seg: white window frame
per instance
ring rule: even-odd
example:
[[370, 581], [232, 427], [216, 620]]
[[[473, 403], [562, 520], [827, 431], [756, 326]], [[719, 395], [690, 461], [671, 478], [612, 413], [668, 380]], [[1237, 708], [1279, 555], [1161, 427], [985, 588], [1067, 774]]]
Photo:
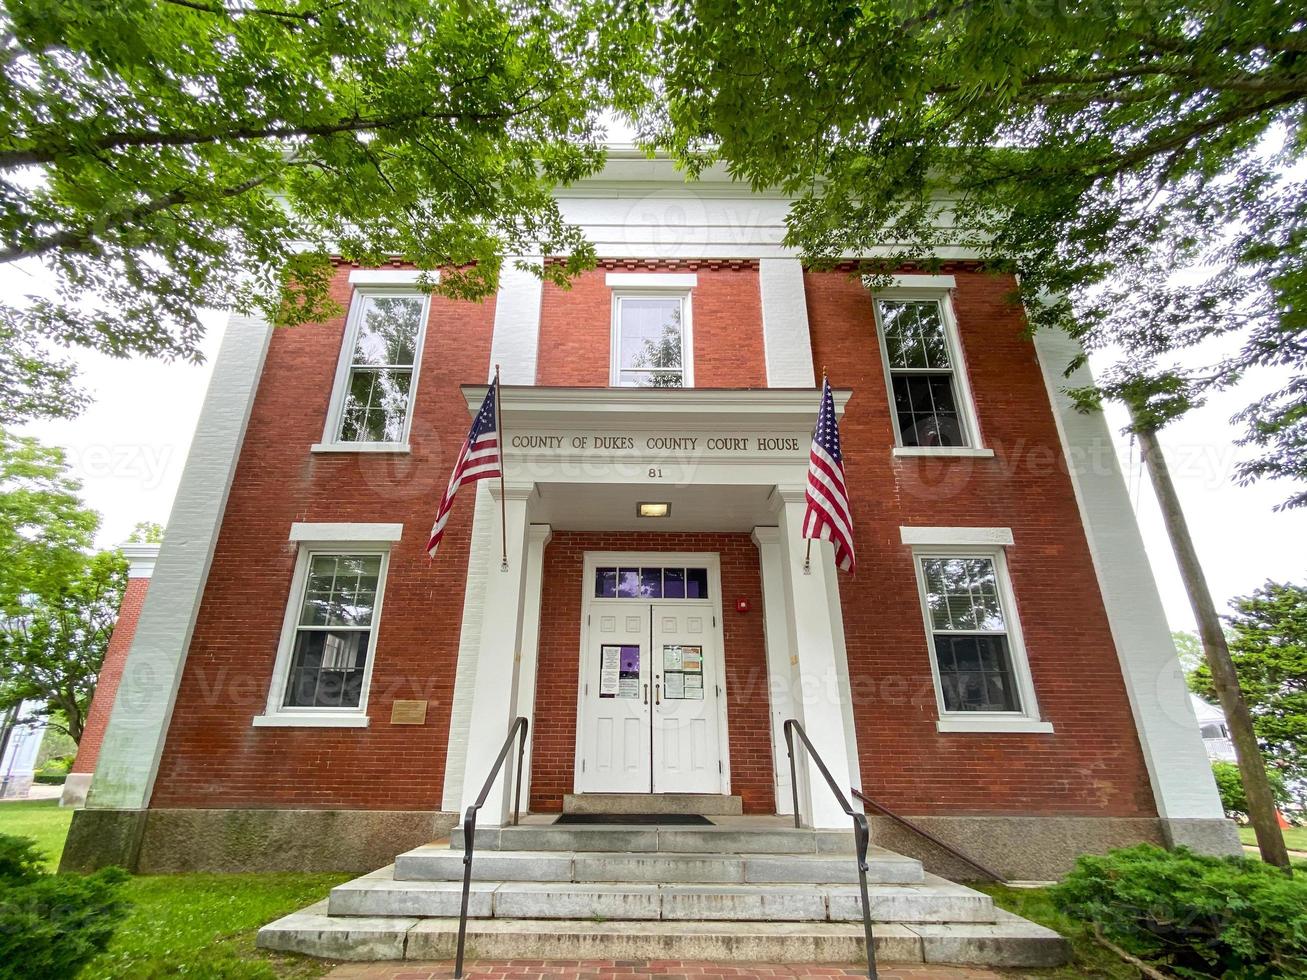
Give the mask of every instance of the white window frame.
[[[894, 456], [968, 456], [993, 457], [993, 451], [984, 447], [975, 403], [952, 302], [952, 277], [900, 277], [895, 285], [872, 293], [874, 319], [895, 441]], [[965, 442], [964, 446], [904, 446], [894, 399], [893, 370], [890, 364], [881, 307], [883, 301], [894, 302], [936, 302], [939, 306], [952, 373], [955, 399]], [[914, 278], [928, 284], [913, 285]]]
[[[391, 547], [402, 532], [402, 524], [313, 525], [296, 523], [292, 528], [291, 540], [298, 543], [298, 550], [264, 714], [252, 717], [253, 727], [368, 727], [367, 709], [372, 675], [378, 648]], [[294, 649], [309, 568], [313, 555], [380, 555], [381, 560], [359, 705], [355, 707], [301, 707], [284, 705], [286, 686]]]
[[[397, 284], [390, 284], [391, 280], [360, 278], [352, 294], [322, 440], [310, 448], [314, 452], [410, 452], [409, 438], [417, 395], [422, 357], [431, 309], [430, 295], [405, 285], [408, 279], [397, 280]], [[414, 357], [407, 409], [401, 436], [398, 441], [364, 442], [341, 441], [340, 430], [345, 402], [349, 392], [353, 353], [361, 326], [367, 299], [419, 297], [423, 300], [420, 316], [420, 325], [414, 345]]]
[[[638, 288], [626, 287], [612, 287], [612, 302], [610, 344], [610, 387], [631, 387], [621, 385], [621, 302], [627, 299], [660, 299], [679, 298], [681, 303], [682, 335], [682, 388], [694, 388], [693, 362], [694, 358], [692, 319], [691, 288], [680, 283], [688, 277], [666, 277], [674, 282], [664, 285], [657, 282], [658, 276], [649, 276], [650, 285]], [[627, 282], [639, 281], [635, 275], [618, 281]], [[610, 286], [615, 277], [609, 275]]]
[[[1004, 547], [960, 541], [957, 545], [923, 544], [911, 548], [927, 651], [936, 695], [938, 716], [937, 731], [944, 733], [1053, 733], [1052, 723], [1042, 720], [1030, 670], [1014, 592], [1011, 585]], [[1017, 712], [948, 711], [945, 706], [932, 626], [923, 559], [948, 559], [985, 558], [994, 563], [1001, 612], [1005, 622], [1009, 656], [1021, 707]]]

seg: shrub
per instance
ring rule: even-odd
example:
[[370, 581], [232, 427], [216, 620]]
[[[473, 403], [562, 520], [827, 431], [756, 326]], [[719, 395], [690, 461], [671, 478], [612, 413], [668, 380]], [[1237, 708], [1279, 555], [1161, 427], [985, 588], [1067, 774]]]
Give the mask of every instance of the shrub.
[[1202, 857], [1182, 847], [1171, 851], [1145, 844], [1100, 856], [1084, 855], [1064, 881], [1050, 890], [1059, 910], [1095, 925], [1106, 938], [1138, 957], [1161, 964], [1180, 977], [1234, 980], [1307, 975], [1307, 881], [1292, 879], [1279, 870], [1252, 859]]
[[105, 947], [127, 912], [127, 904], [121, 896], [121, 886], [128, 876], [118, 868], [103, 869], [91, 875], [52, 875], [42, 872], [43, 857], [28, 840], [0, 835], [0, 980], [37, 977], [54, 979], [74, 977], [82, 966]]
[[[1213, 761], [1211, 766], [1226, 816], [1232, 819], [1247, 820], [1248, 805], [1239, 768], [1234, 762]], [[1273, 797], [1277, 806], [1283, 806], [1291, 800], [1283, 775], [1277, 770], [1267, 769], [1267, 777]]]

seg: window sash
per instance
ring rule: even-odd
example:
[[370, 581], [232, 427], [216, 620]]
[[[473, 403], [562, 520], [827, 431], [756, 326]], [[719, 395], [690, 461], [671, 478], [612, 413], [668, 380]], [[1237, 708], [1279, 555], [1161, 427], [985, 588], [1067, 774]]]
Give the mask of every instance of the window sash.
[[[689, 292], [660, 290], [623, 290], [613, 293], [610, 364], [610, 384], [620, 387], [692, 387], [692, 337]], [[679, 318], [679, 351], [675, 363], [638, 365], [628, 362], [623, 343], [635, 325], [628, 326], [626, 315], [627, 305], [633, 302], [657, 302], [676, 305]], [[647, 344], [656, 338], [645, 338]], [[644, 380], [639, 380], [632, 376], [639, 376]]]

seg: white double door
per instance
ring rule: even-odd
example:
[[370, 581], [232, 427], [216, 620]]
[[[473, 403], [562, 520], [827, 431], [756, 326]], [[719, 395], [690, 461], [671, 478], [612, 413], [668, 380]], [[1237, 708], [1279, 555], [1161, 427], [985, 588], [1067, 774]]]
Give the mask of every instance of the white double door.
[[582, 793], [720, 793], [726, 791], [720, 717], [722, 674], [720, 631], [710, 604], [628, 599], [595, 600], [590, 605], [583, 641], [576, 791]]

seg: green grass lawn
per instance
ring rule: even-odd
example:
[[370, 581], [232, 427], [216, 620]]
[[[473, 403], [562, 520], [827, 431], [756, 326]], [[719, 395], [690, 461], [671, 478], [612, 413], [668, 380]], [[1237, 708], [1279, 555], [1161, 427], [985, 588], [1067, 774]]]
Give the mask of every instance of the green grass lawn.
[[[1291, 827], [1282, 830], [1286, 845], [1290, 850], [1307, 852], [1307, 827]], [[1239, 831], [1240, 840], [1246, 845], [1255, 846], [1257, 841], [1254, 829], [1250, 826], [1240, 826]]]
[[[314, 978], [323, 975], [333, 965], [308, 958], [270, 954], [254, 949], [256, 929], [272, 920], [322, 899], [333, 885], [352, 877], [346, 874], [185, 874], [166, 876], [135, 876], [125, 885], [125, 894], [133, 906], [128, 919], [120, 926], [108, 949], [86, 967], [81, 976], [143, 980], [181, 975], [206, 980], [273, 980], [277, 978]], [[0, 803], [0, 834], [31, 837], [48, 856], [51, 871], [57, 866], [72, 811], [58, 808], [57, 801]]]

